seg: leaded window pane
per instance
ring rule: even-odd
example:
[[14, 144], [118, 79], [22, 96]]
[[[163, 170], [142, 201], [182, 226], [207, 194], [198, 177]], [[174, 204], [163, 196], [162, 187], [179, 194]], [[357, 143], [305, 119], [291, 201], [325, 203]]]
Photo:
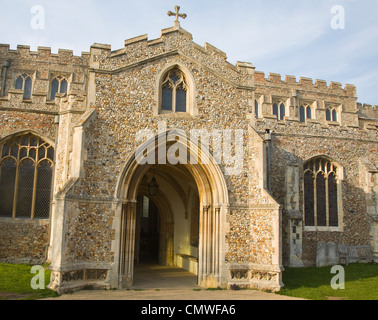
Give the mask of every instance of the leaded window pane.
[[314, 180], [313, 176], [311, 172], [307, 171], [304, 176], [304, 182], [305, 204], [305, 222], [306, 226], [313, 226], [315, 225], [314, 212]]
[[29, 151], [29, 157], [35, 159], [36, 157], [36, 149], [34, 148], [30, 148]]
[[30, 146], [37, 146], [38, 144], [38, 138], [33, 136], [31, 136], [30, 139]]
[[47, 151], [47, 158], [53, 161], [54, 159], [54, 149], [51, 147], [49, 147]]
[[8, 157], [0, 166], [0, 217], [13, 217], [13, 206], [15, 185], [16, 175], [16, 162], [12, 159]]
[[[50, 194], [52, 186], [51, 183], [54, 154], [54, 148], [34, 135], [30, 135], [19, 136], [1, 146], [0, 147], [2, 158], [0, 158], [0, 216], [7, 217], [13, 217], [14, 212], [16, 218], [34, 218], [41, 219], [49, 217], [50, 197], [46, 194]], [[37, 170], [35, 165], [39, 162]]]
[[281, 121], [284, 120], [285, 114], [285, 106], [286, 105], [282, 104], [280, 106], [280, 119]]
[[312, 119], [312, 112], [311, 107], [308, 106], [306, 110], [306, 113], [307, 119]]
[[40, 163], [38, 167], [37, 176], [36, 194], [35, 205], [34, 218], [38, 219], [39, 218], [49, 218], [51, 195], [52, 171], [51, 163], [46, 160]]
[[326, 218], [326, 191], [325, 178], [323, 174], [319, 173], [316, 178], [316, 191], [317, 197], [316, 201], [317, 211], [317, 226], [325, 226], [327, 225]]
[[67, 81], [64, 78], [61, 82], [60, 89], [60, 93], [67, 93], [68, 85]]
[[333, 110], [332, 113], [332, 121], [336, 121], [334, 122], [338, 121], [337, 117], [337, 113], [336, 110]]
[[27, 159], [20, 164], [19, 169], [19, 177], [17, 195], [16, 218], [30, 218], [32, 209], [33, 193], [34, 179], [35, 169], [33, 161]]
[[11, 156], [12, 156], [17, 159], [18, 159], [18, 152], [19, 150], [18, 145], [13, 145], [11, 148]]
[[169, 84], [165, 84], [163, 87], [162, 94], [162, 110], [168, 111], [172, 111], [172, 90], [169, 86]]
[[176, 95], [176, 112], [186, 112], [186, 108], [187, 96], [186, 90], [184, 89], [182, 84], [177, 88]]
[[338, 226], [338, 215], [337, 194], [337, 184], [335, 174], [331, 173], [328, 178], [328, 189], [329, 197], [328, 195], [329, 201], [329, 226]]
[[326, 111], [326, 119], [327, 121], [331, 121], [332, 120], [331, 117], [331, 112], [328, 108]]
[[16, 86], [14, 87], [18, 90], [23, 90], [23, 88], [24, 80], [22, 76], [19, 76], [16, 81]]
[[54, 79], [51, 84], [51, 100], [54, 100], [56, 95], [57, 92], [58, 94], [59, 86], [59, 81], [56, 79]]
[[21, 145], [24, 146], [28, 146], [29, 144], [29, 140], [30, 136], [24, 136], [21, 140]]
[[31, 97], [32, 81], [30, 77], [27, 77], [25, 80], [24, 97], [24, 99], [30, 99]]
[[256, 118], [259, 118], [259, 105], [256, 99], [255, 102], [255, 114]]
[[38, 152], [38, 161], [44, 158], [45, 158], [46, 154], [46, 148], [44, 146], [40, 146], [42, 147], [39, 147]]
[[302, 106], [300, 106], [300, 122], [303, 122], [301, 123], [305, 122], [305, 108]]
[[21, 148], [20, 153], [20, 160], [27, 157], [27, 148]]
[[5, 157], [9, 155], [9, 152], [10, 150], [8, 145], [4, 145], [2, 151], [2, 157]]

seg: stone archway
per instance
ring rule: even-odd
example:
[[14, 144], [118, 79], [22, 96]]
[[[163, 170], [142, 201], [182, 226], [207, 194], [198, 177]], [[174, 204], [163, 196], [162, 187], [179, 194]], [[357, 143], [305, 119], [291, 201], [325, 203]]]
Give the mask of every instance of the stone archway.
[[[219, 167], [209, 154], [202, 154], [203, 163], [187, 164], [184, 158], [181, 164], [174, 166], [178, 173], [189, 175], [195, 184], [198, 193], [200, 206], [199, 211], [198, 271], [198, 284], [203, 287], [224, 287], [227, 283], [227, 272], [225, 266], [225, 219], [229, 206], [228, 193], [224, 177]], [[118, 261], [118, 273], [119, 287], [129, 288], [133, 283], [136, 230], [137, 196], [140, 191], [143, 178], [153, 165], [147, 164], [139, 165], [134, 154], [128, 162], [118, 182], [117, 197], [122, 199], [122, 207], [116, 213], [116, 218], [119, 222], [119, 238], [114, 240], [119, 242], [114, 246], [119, 248]], [[158, 151], [161, 146], [161, 140], [166, 144], [166, 139], [159, 139], [160, 135], [145, 143], [155, 149], [157, 157], [162, 156]], [[189, 142], [184, 146], [188, 151], [188, 155], [196, 155], [201, 154], [201, 150], [195, 145]], [[172, 169], [172, 165], [164, 164], [159, 166], [163, 171]], [[167, 144], [162, 147], [167, 149]], [[173, 256], [178, 252], [172, 252]], [[177, 135], [183, 134], [178, 131]], [[167, 132], [162, 134], [167, 135]]]

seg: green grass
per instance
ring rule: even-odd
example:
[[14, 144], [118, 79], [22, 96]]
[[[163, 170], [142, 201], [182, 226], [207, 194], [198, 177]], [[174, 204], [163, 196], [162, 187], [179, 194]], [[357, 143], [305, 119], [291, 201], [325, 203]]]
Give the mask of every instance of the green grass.
[[[47, 289], [40, 289], [34, 290], [31, 286], [31, 281], [33, 277], [37, 275], [37, 273], [31, 273], [32, 266], [28, 265], [0, 264], [0, 300], [33, 300], [50, 297], [56, 297], [59, 295], [57, 293], [51, 290]], [[47, 270], [47, 266], [44, 266], [45, 272], [45, 286], [47, 287], [50, 281], [50, 276], [51, 272]]]
[[291, 268], [286, 269], [283, 273], [283, 281], [285, 286], [279, 294], [289, 296], [315, 300], [325, 300], [338, 298], [344, 300], [378, 300], [378, 264], [351, 264], [344, 267], [345, 273], [345, 290], [340, 289], [334, 290], [331, 286], [331, 280], [338, 274], [331, 274], [331, 267], [295, 269]]

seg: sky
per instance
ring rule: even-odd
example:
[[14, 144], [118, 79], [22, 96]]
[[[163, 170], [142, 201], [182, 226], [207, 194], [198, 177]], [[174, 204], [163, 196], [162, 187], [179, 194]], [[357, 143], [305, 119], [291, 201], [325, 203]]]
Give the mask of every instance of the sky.
[[82, 51], [88, 52], [93, 43], [111, 44], [113, 50], [123, 48], [124, 40], [147, 33], [150, 40], [159, 38], [162, 29], [173, 26], [174, 18], [166, 16], [169, 10], [174, 11], [174, 6], [179, 4], [182, 13], [186, 13], [188, 17], [181, 21], [181, 27], [193, 34], [193, 41], [202, 46], [207, 42], [225, 52], [230, 63], [234, 64], [238, 61], [251, 62], [258, 71], [281, 74], [283, 79], [288, 75], [310, 78], [337, 82], [357, 85], [358, 102], [378, 105], [378, 0], [227, 0], [121, 0], [1, 0], [0, 21], [0, 43], [9, 44], [13, 50], [19, 45], [30, 45], [32, 51], [36, 51], [38, 46], [52, 47], [52, 53], [57, 53], [59, 48], [73, 50], [75, 55], [81, 55]]

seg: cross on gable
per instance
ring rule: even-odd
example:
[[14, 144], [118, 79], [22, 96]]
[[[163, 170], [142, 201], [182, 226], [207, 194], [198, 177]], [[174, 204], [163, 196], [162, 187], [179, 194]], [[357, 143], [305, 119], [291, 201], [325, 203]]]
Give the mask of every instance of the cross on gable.
[[175, 6], [175, 12], [169, 11], [168, 11], [167, 15], [170, 16], [175, 16], [175, 26], [178, 27], [180, 26], [179, 22], [179, 18], [181, 18], [186, 19], [187, 15], [188, 14], [181, 14], [179, 13], [180, 9], [180, 6]]

